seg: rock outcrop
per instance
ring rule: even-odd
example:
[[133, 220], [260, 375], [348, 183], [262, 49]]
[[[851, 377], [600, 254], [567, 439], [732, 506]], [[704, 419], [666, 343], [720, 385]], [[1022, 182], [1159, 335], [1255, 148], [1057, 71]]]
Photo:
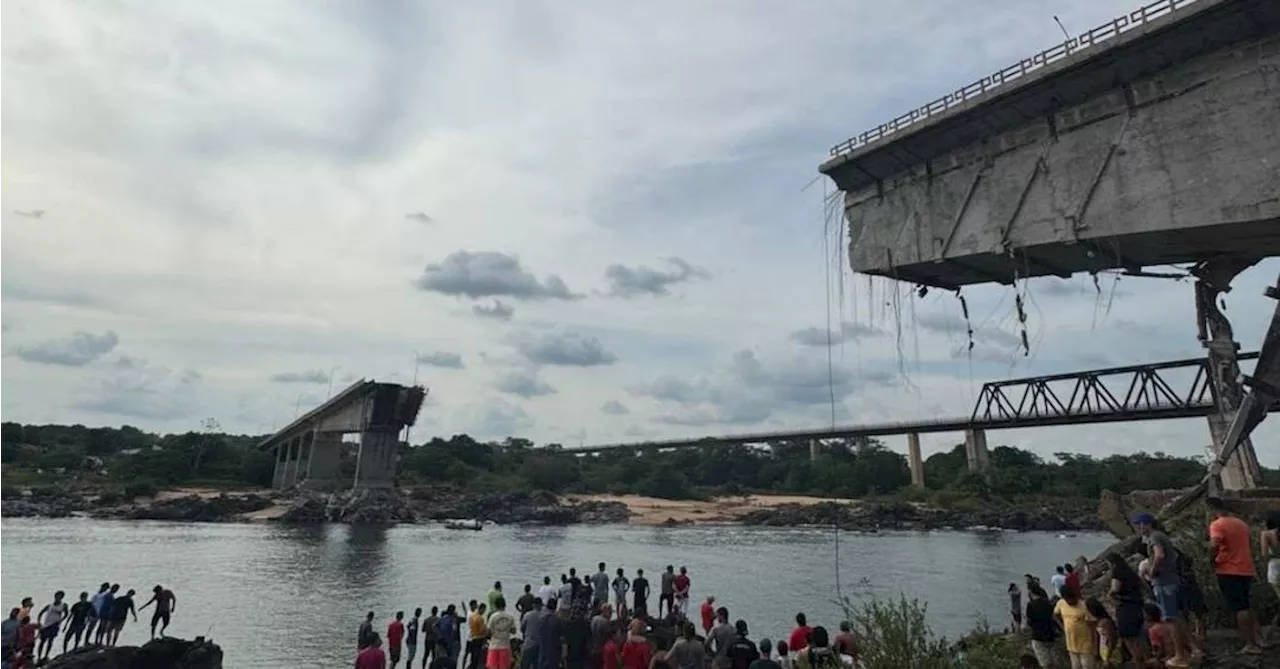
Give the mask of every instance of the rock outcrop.
[[474, 519], [502, 524], [531, 524], [564, 525], [582, 523], [623, 523], [629, 520], [631, 513], [624, 503], [599, 501], [568, 502], [549, 492], [473, 493], [442, 490], [424, 490], [415, 492], [411, 501], [420, 518], [432, 520], [463, 519]]
[[1070, 531], [1096, 529], [1097, 518], [1078, 509], [1068, 511], [1042, 507], [1023, 508], [992, 502], [990, 508], [977, 511], [956, 511], [914, 504], [843, 504], [832, 501], [809, 505], [794, 504], [752, 510], [733, 519], [744, 524], [769, 526], [838, 525], [845, 529], [869, 531], [884, 529], [994, 528], [1018, 531]]
[[95, 517], [196, 522], [227, 522], [238, 520], [240, 515], [267, 508], [273, 502], [268, 498], [257, 495], [234, 496], [222, 494], [214, 497], [205, 497], [194, 495], [160, 500], [144, 505], [133, 505], [120, 509], [103, 510], [95, 513]]
[[332, 522], [355, 524], [385, 525], [407, 522], [416, 522], [418, 516], [395, 489], [361, 489], [356, 491], [333, 492], [328, 494], [302, 491], [292, 501], [289, 508], [276, 520], [280, 522], [302, 524]]
[[55, 658], [46, 666], [50, 669], [221, 669], [223, 657], [222, 649], [216, 644], [201, 637], [191, 641], [170, 637], [163, 637], [149, 642], [142, 646], [121, 646], [111, 647], [91, 646], [75, 650]]

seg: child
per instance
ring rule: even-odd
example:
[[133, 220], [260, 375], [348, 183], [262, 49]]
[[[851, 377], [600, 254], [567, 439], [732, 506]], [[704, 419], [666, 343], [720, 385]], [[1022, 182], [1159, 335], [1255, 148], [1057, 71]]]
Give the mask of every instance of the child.
[[[1086, 608], [1090, 615], [1095, 621], [1095, 628], [1097, 633], [1099, 656], [1104, 665], [1118, 664], [1119, 657], [1116, 651], [1118, 640], [1117, 631], [1114, 621], [1101, 602], [1095, 597], [1091, 597], [1086, 602]], [[1114, 656], [1117, 662], [1111, 661]]]
[[1054, 609], [1054, 615], [1064, 631], [1067, 649], [1072, 669], [1092, 669], [1096, 666], [1097, 650], [1095, 646], [1093, 621], [1086, 608], [1076, 592], [1064, 585], [1060, 589], [1060, 598]]
[[1148, 635], [1152, 650], [1153, 657], [1148, 660], [1147, 666], [1158, 669], [1164, 667], [1166, 660], [1174, 656], [1176, 650], [1172, 624], [1164, 621], [1159, 607], [1154, 604], [1148, 603], [1143, 607], [1148, 629]]
[[789, 649], [788, 643], [780, 639], [777, 644], [778, 659], [777, 660], [778, 664], [784, 669], [793, 669], [793, 665], [792, 658], [788, 655]]

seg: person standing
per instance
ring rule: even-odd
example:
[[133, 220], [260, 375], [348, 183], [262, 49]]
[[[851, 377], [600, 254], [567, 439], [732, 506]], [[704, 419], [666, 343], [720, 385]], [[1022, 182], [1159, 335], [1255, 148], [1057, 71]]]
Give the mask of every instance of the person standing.
[[485, 656], [485, 645], [488, 635], [486, 619], [487, 605], [481, 602], [470, 615], [468, 619], [469, 638], [466, 651], [468, 660], [467, 665], [470, 669], [480, 669], [482, 660]]
[[1025, 610], [1026, 625], [1030, 629], [1032, 651], [1041, 665], [1047, 669], [1052, 669], [1055, 665], [1055, 642], [1057, 634], [1057, 627], [1054, 616], [1054, 606], [1050, 602], [1046, 592], [1040, 586], [1032, 584], [1027, 591], [1028, 599]]
[[515, 603], [517, 617], [522, 619], [524, 615], [533, 610], [533, 602], [538, 598], [532, 592], [532, 588], [531, 584], [525, 584], [523, 593]]
[[702, 629], [705, 637], [711, 630], [715, 625], [716, 617], [715, 605], [715, 597], [709, 594], [700, 607], [700, 617]]
[[102, 619], [102, 605], [104, 597], [106, 597], [110, 588], [110, 583], [105, 582], [100, 585], [99, 591], [93, 595], [90, 601], [92, 609], [87, 620], [84, 638], [86, 644], [95, 642], [97, 639], [95, 633]]
[[1114, 620], [1119, 639], [1139, 667], [1146, 663], [1146, 648], [1141, 639], [1144, 623], [1142, 588], [1142, 580], [1118, 552], [1110, 552], [1106, 558], [1111, 567], [1109, 594], [1114, 604], [1115, 615]]
[[841, 621], [839, 624], [839, 630], [834, 637], [832, 643], [833, 651], [839, 655], [849, 657], [855, 667], [859, 664], [859, 651], [856, 639], [851, 629], [851, 624], [847, 621]]
[[1141, 513], [1133, 518], [1133, 523], [1143, 538], [1150, 561], [1148, 570], [1152, 593], [1165, 622], [1169, 623], [1169, 630], [1172, 635], [1172, 645], [1164, 650], [1170, 654], [1168, 666], [1172, 668], [1189, 666], [1188, 632], [1179, 617], [1179, 592], [1182, 582], [1176, 563], [1177, 551], [1173, 543], [1165, 533], [1159, 530], [1156, 518], [1150, 513]]
[[[1261, 553], [1262, 559], [1266, 560], [1266, 577], [1268, 583], [1280, 597], [1280, 512], [1269, 512], [1266, 517], [1264, 530], [1261, 534]], [[1278, 613], [1272, 625], [1280, 628], [1280, 613]]]
[[1207, 503], [1214, 518], [1209, 527], [1210, 541], [1219, 588], [1229, 609], [1235, 613], [1238, 630], [1245, 644], [1239, 651], [1243, 654], [1257, 655], [1263, 652], [1256, 621], [1251, 611], [1250, 590], [1255, 573], [1251, 549], [1249, 528], [1244, 522], [1229, 512], [1221, 498], [1209, 497]]
[[792, 653], [798, 653], [809, 645], [812, 630], [807, 624], [807, 619], [804, 613], [800, 612], [795, 615], [796, 626], [790, 633], [788, 640], [788, 647]]
[[1072, 669], [1093, 669], [1096, 664], [1097, 650], [1094, 637], [1094, 631], [1087, 608], [1072, 589], [1063, 584], [1060, 593], [1060, 598], [1054, 608], [1054, 615], [1065, 634], [1066, 648], [1068, 652]]
[[652, 646], [644, 635], [645, 626], [642, 620], [637, 619], [633, 621], [631, 629], [621, 649], [621, 661], [622, 669], [649, 669], [653, 658]]
[[668, 662], [672, 665], [673, 669], [703, 669], [703, 662], [705, 654], [705, 648], [703, 644], [698, 642], [695, 637], [695, 628], [692, 622], [683, 622], [681, 637], [673, 644], [666, 657]]
[[111, 639], [108, 645], [115, 646], [119, 636], [129, 617], [132, 616], [134, 623], [138, 622], [134, 602], [135, 590], [129, 589], [124, 596], [113, 599], [112, 606]]
[[358, 651], [366, 648], [370, 645], [375, 634], [373, 626], [373, 621], [375, 615], [373, 611], [369, 611], [358, 629], [357, 636], [357, 645]]
[[171, 620], [171, 615], [176, 609], [176, 598], [172, 591], [157, 584], [153, 589], [153, 597], [138, 610], [144, 610], [153, 604], [157, 606], [150, 623], [151, 638], [155, 638], [157, 631], [157, 625], [160, 624], [159, 636], [163, 636]]
[[506, 611], [506, 601], [504, 597], [500, 597], [495, 600], [495, 610], [489, 617], [487, 624], [489, 644], [485, 665], [486, 669], [511, 669], [512, 664], [511, 639], [517, 630], [517, 623], [515, 617], [510, 613]]
[[61, 624], [69, 616], [69, 606], [64, 600], [65, 592], [60, 590], [54, 593], [53, 601], [42, 608], [39, 614], [40, 625], [39, 644], [36, 655], [37, 661], [43, 660], [48, 658], [57, 639]]
[[391, 669], [396, 669], [401, 657], [401, 651], [404, 638], [406, 632], [403, 620], [404, 616], [404, 611], [397, 611], [393, 620], [388, 624], [387, 635], [390, 665]]
[[674, 595], [674, 578], [675, 580], [674, 567], [671, 565], [667, 565], [665, 570], [661, 576], [660, 589], [659, 614], [663, 616], [669, 615], [671, 611], [675, 610]]
[[458, 655], [460, 651], [459, 646], [460, 641], [459, 634], [459, 622], [454, 604], [449, 604], [437, 622], [437, 656], [443, 656], [451, 667], [456, 667]]
[[20, 613], [20, 608], [16, 607], [10, 610], [8, 618], [0, 624], [0, 661], [5, 661], [12, 657], [15, 651], [18, 632], [21, 626]]
[[1065, 585], [1076, 593], [1078, 598], [1081, 593], [1081, 583], [1080, 574], [1077, 574], [1074, 567], [1071, 563], [1064, 563], [1063, 567], [1065, 575]]
[[114, 609], [114, 600], [119, 588], [119, 584], [111, 584], [106, 592], [101, 593], [100, 607], [98, 611], [99, 622], [97, 630], [95, 634], [95, 643], [101, 645], [108, 638], [108, 633], [112, 625], [112, 617]]
[[772, 647], [772, 643], [768, 638], [764, 638], [759, 643], [759, 658], [751, 663], [748, 669], [782, 669], [781, 665], [772, 659], [771, 655]]
[[437, 651], [439, 640], [437, 625], [439, 621], [439, 607], [433, 606], [430, 611], [429, 615], [424, 619], [421, 625], [422, 645], [422, 669], [426, 669], [431, 657], [440, 655]]
[[[556, 611], [563, 609], [562, 613], [567, 614], [573, 600], [575, 589], [574, 585], [567, 575], [561, 574], [561, 584], [558, 589], [556, 598], [558, 601]], [[547, 604], [549, 607], [549, 600]]]
[[551, 581], [551, 576], [544, 576], [543, 584], [537, 592], [537, 596], [541, 601], [544, 608], [549, 605], [550, 600], [558, 596], [558, 591]]
[[614, 603], [620, 620], [626, 618], [627, 600], [627, 595], [631, 588], [631, 582], [625, 575], [625, 570], [621, 567], [617, 569], [616, 576], [612, 582], [612, 588], [614, 596]]
[[609, 597], [610, 585], [610, 578], [606, 570], [606, 563], [601, 561], [598, 565], [598, 571], [591, 576], [591, 583], [593, 590], [593, 596], [592, 605], [593, 609], [598, 609], [600, 605], [607, 603]]
[[648, 580], [644, 576], [644, 569], [637, 569], [637, 574], [636, 579], [632, 582], [633, 602], [633, 615], [640, 617], [647, 617], [647, 599], [650, 593], [650, 588]]
[[502, 584], [500, 581], [495, 581], [492, 589], [486, 594], [487, 613], [492, 614], [496, 609], [496, 601], [499, 597], [503, 597]]
[[[563, 629], [561, 620], [557, 613], [558, 600], [553, 599], [547, 608], [538, 627], [537, 650], [538, 669], [559, 669], [561, 665]], [[565, 601], [566, 607], [570, 603]]]
[[730, 669], [747, 669], [762, 656], [755, 643], [748, 638], [748, 626], [745, 620], [737, 620], [733, 627], [736, 635], [728, 642], [723, 655], [727, 659]]
[[81, 592], [78, 600], [70, 609], [70, 621], [63, 639], [63, 654], [67, 652], [69, 643], [74, 636], [75, 642], [73, 648], [79, 648], [86, 627], [88, 618], [94, 608], [89, 600], [88, 592]]
[[406, 647], [406, 669], [411, 669], [416, 655], [418, 643], [418, 637], [421, 623], [420, 619], [423, 612], [421, 607], [415, 609], [413, 616], [406, 625], [404, 642]]
[[1022, 594], [1016, 583], [1010, 583], [1007, 592], [1010, 602], [1011, 628], [1011, 632], [1018, 632], [1022, 626]]
[[1051, 587], [1049, 593], [1053, 599], [1060, 597], [1062, 588], [1066, 586], [1066, 577], [1063, 565], [1057, 565], [1054, 573], [1051, 577]]
[[375, 631], [369, 639], [369, 644], [359, 651], [355, 661], [355, 669], [386, 669], [387, 658], [385, 653], [382, 648], [382, 641]]
[[726, 607], [719, 607], [715, 612], [715, 623], [706, 636], [705, 644], [714, 657], [713, 666], [719, 665], [723, 667], [727, 662], [727, 652], [737, 633], [735, 627], [729, 623], [729, 613]]
[[687, 618], [691, 587], [691, 582], [686, 567], [682, 566], [673, 581], [676, 606], [682, 616]]
[[522, 619], [520, 628], [523, 639], [520, 669], [537, 669], [539, 665], [540, 642], [543, 625], [550, 610], [545, 608], [540, 598], [534, 605], [534, 610]]

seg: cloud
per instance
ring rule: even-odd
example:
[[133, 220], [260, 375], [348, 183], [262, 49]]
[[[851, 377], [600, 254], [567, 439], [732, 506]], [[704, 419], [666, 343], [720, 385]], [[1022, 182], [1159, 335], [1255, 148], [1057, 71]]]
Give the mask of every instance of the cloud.
[[101, 306], [102, 302], [99, 298], [79, 290], [64, 290], [41, 286], [26, 285], [15, 280], [6, 278], [0, 291], [4, 299], [22, 302], [43, 303], [77, 307], [92, 307]]
[[330, 379], [329, 374], [323, 370], [316, 369], [294, 372], [281, 372], [270, 375], [270, 381], [274, 383], [288, 383], [319, 384], [328, 383]]
[[602, 404], [600, 408], [601, 412], [608, 415], [625, 415], [631, 413], [627, 406], [616, 400], [609, 400]]
[[405, 214], [406, 219], [425, 224], [434, 223], [436, 220], [424, 212], [420, 211]]
[[528, 361], [535, 364], [586, 367], [612, 364], [618, 360], [616, 356], [605, 348], [598, 338], [570, 333], [551, 333], [539, 335], [526, 335], [518, 339], [515, 344], [517, 351]]
[[733, 355], [728, 366], [689, 380], [673, 375], [663, 375], [651, 382], [632, 387], [630, 391], [633, 395], [650, 397], [664, 404], [654, 421], [668, 425], [699, 426], [718, 424], [758, 424], [788, 410], [841, 403], [860, 387], [886, 387], [896, 384], [895, 376], [886, 372], [867, 371], [857, 374], [840, 364], [828, 369], [826, 363], [806, 358], [796, 358], [782, 362], [761, 360], [754, 351], [743, 349]]
[[521, 435], [534, 427], [535, 422], [524, 409], [517, 405], [499, 398], [491, 398], [483, 403], [469, 407], [469, 430], [472, 435], [481, 438], [501, 438]]
[[[950, 314], [928, 313], [917, 317], [915, 324], [923, 330], [943, 335], [968, 337], [968, 331], [971, 325], [961, 318]], [[1008, 348], [1021, 347], [1021, 339], [1018, 334], [991, 327], [978, 327], [973, 329], [972, 336], [975, 344], [983, 343]]]
[[674, 266], [674, 271], [664, 271], [641, 265], [630, 267], [620, 264], [612, 264], [604, 272], [609, 285], [607, 294], [614, 297], [630, 298], [642, 295], [661, 296], [668, 296], [672, 285], [686, 282], [700, 278], [710, 278], [710, 273], [704, 269], [697, 267], [678, 257], [670, 257], [665, 261]]
[[477, 304], [472, 306], [472, 312], [481, 317], [504, 321], [510, 321], [514, 313], [514, 308], [500, 300], [494, 300], [491, 305]]
[[859, 323], [843, 323], [839, 330], [828, 330], [824, 328], [810, 327], [792, 332], [789, 338], [801, 345], [820, 347], [833, 346], [846, 341], [855, 341], [863, 338], [878, 337], [888, 334], [886, 330]]
[[438, 351], [419, 355], [417, 359], [420, 363], [434, 367], [454, 369], [463, 369], [465, 366], [460, 354], [450, 352]]
[[526, 398], [555, 394], [556, 389], [533, 373], [525, 371], [512, 371], [499, 378], [494, 384], [494, 388], [501, 392]]
[[108, 330], [99, 335], [83, 331], [76, 331], [67, 337], [49, 340], [20, 346], [14, 349], [14, 355], [27, 362], [42, 364], [75, 367], [81, 367], [95, 361], [114, 350], [119, 343], [119, 337], [115, 331]]
[[199, 372], [189, 369], [175, 371], [166, 366], [153, 363], [143, 358], [121, 356], [109, 376], [99, 379], [96, 389], [83, 394], [72, 403], [73, 408], [96, 413], [135, 419], [166, 421], [192, 416], [199, 405], [197, 394], [203, 378]]
[[549, 275], [541, 281], [521, 265], [518, 256], [489, 251], [475, 252], [463, 250], [451, 253], [443, 262], [428, 265], [416, 284], [422, 290], [457, 297], [476, 299], [492, 297], [505, 297], [522, 301], [561, 300], [576, 300], [583, 296], [571, 292], [563, 280], [555, 275]]

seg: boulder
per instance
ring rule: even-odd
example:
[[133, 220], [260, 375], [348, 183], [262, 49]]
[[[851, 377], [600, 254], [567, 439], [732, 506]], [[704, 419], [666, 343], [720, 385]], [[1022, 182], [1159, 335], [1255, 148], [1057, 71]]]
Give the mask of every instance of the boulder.
[[120, 646], [112, 647], [90, 646], [75, 650], [55, 658], [46, 666], [50, 669], [221, 669], [223, 656], [221, 648], [216, 644], [201, 637], [191, 641], [170, 637], [163, 637], [150, 641], [141, 647], [131, 646]]

